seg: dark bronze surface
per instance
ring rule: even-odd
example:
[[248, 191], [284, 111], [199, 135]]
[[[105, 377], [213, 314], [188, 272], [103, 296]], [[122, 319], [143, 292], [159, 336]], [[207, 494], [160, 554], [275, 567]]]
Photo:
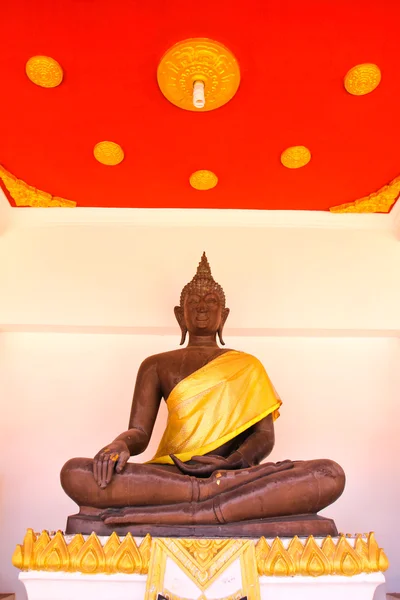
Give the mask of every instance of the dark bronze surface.
[[[148, 446], [161, 401], [167, 398], [178, 383], [227, 350], [219, 348], [216, 337], [222, 341], [222, 330], [229, 313], [222, 288], [212, 279], [207, 260], [203, 255], [197, 274], [182, 292], [180, 305], [174, 309], [182, 334], [181, 344], [189, 333], [188, 345], [184, 348], [151, 356], [140, 365], [135, 387], [128, 430], [100, 450], [93, 459], [79, 458], [68, 461], [61, 471], [61, 482], [65, 492], [81, 507], [79, 516], [70, 517], [66, 532], [97, 533], [116, 531], [122, 533], [128, 531], [140, 535], [154, 531], [166, 532], [152, 535], [176, 535], [174, 531], [182, 530], [179, 536], [195, 535], [199, 537], [213, 535], [232, 536], [332, 534], [337, 531], [332, 521], [314, 517], [316, 513], [335, 501], [344, 490], [345, 474], [338, 464], [328, 459], [260, 464], [271, 452], [275, 442], [273, 419], [269, 415], [229, 442], [205, 456], [183, 463], [174, 458], [175, 465], [137, 464], [127, 462], [129, 458], [142, 453]], [[216, 471], [221, 475], [216, 486]], [[309, 515], [297, 519], [294, 515]]]

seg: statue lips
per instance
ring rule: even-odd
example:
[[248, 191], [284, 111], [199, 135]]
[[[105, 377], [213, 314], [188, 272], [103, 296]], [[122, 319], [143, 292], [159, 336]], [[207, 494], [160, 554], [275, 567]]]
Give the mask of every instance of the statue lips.
[[204, 315], [197, 315], [196, 318], [196, 322], [198, 326], [206, 326], [209, 320], [209, 319], [208, 315]]

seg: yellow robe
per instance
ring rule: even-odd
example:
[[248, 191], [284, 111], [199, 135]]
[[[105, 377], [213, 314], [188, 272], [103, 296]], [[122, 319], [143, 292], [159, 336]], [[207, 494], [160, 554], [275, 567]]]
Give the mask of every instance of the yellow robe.
[[167, 399], [168, 417], [166, 429], [154, 458], [148, 462], [162, 464], [173, 464], [169, 454], [173, 454], [183, 461], [188, 461], [194, 456], [209, 453], [235, 437], [268, 415], [272, 413], [274, 420], [279, 416], [280, 399], [274, 389], [263, 366], [257, 358], [243, 352], [228, 351], [213, 360], [177, 384]]

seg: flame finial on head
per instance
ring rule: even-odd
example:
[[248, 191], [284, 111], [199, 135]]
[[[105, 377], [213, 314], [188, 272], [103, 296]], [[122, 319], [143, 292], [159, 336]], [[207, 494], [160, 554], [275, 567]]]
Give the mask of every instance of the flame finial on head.
[[213, 279], [212, 276], [210, 266], [205, 252], [203, 252], [199, 265], [198, 265], [196, 274], [193, 279], [200, 277]]
[[184, 300], [186, 295], [191, 292], [201, 292], [207, 289], [208, 290], [216, 292], [220, 298], [222, 306], [225, 307], [225, 295], [221, 286], [216, 282], [212, 276], [210, 266], [205, 251], [203, 253], [195, 275], [191, 281], [182, 289], [180, 300], [180, 305], [183, 306]]

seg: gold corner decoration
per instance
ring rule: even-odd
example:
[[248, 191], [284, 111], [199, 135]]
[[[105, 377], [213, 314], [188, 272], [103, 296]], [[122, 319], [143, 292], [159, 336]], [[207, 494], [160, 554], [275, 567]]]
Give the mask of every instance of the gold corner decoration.
[[39, 55], [31, 57], [27, 62], [25, 69], [28, 77], [33, 83], [41, 87], [48, 88], [54, 88], [61, 84], [63, 77], [63, 70], [59, 63], [53, 58], [46, 56]]
[[[219, 42], [206, 38], [191, 38], [178, 43], [168, 50], [161, 59], [157, 72], [157, 78], [160, 89], [166, 99], [176, 106], [185, 110], [203, 112], [217, 109], [231, 100], [238, 90], [240, 79], [240, 70], [238, 62], [230, 50]], [[194, 107], [193, 102], [193, 89], [195, 82], [203, 81], [204, 89], [205, 104], [202, 108]]]
[[120, 164], [124, 159], [124, 152], [121, 146], [115, 142], [109, 141], [103, 141], [98, 143], [94, 146], [93, 153], [96, 160], [102, 164], [109, 166], [114, 166]]
[[344, 79], [344, 84], [345, 88], [349, 94], [359, 96], [369, 94], [377, 88], [381, 80], [381, 72], [378, 66], [372, 63], [363, 63], [355, 66], [348, 71]]
[[377, 191], [372, 193], [368, 196], [364, 197], [353, 202], [347, 203], [332, 207], [328, 210], [333, 213], [387, 213], [389, 212], [399, 196], [400, 192], [400, 176], [398, 176], [389, 183], [381, 188]]
[[55, 207], [64, 207], [69, 208], [76, 207], [77, 203], [76, 202], [52, 195], [36, 188], [20, 180], [0, 165], [0, 179], [2, 180], [5, 187], [15, 202], [16, 206], [21, 207], [27, 207], [25, 206], [46, 208]]
[[217, 185], [218, 181], [218, 177], [211, 171], [207, 170], [199, 170], [193, 173], [192, 173], [189, 179], [190, 184], [194, 189], [204, 191], [209, 190], [213, 188]]
[[295, 169], [300, 168], [306, 165], [310, 162], [311, 158], [311, 152], [307, 147], [303, 146], [293, 146], [284, 150], [281, 155], [281, 161], [284, 166], [290, 169]]
[[363, 535], [359, 534], [352, 538], [342, 535], [337, 538], [328, 536], [320, 540], [311, 536], [301, 539], [296, 536], [287, 543], [276, 537], [271, 544], [263, 537], [258, 540], [232, 539], [208, 539], [152, 538], [149, 534], [138, 544], [129, 532], [122, 540], [115, 532], [103, 542], [94, 532], [89, 536], [77, 535], [67, 538], [60, 531], [50, 535], [46, 530], [37, 535], [29, 528], [22, 544], [17, 546], [12, 557], [12, 564], [22, 571], [35, 570], [46, 571], [77, 572], [89, 574], [103, 573], [148, 574], [147, 597], [151, 600], [151, 590], [161, 593], [167, 556], [171, 558], [192, 580], [200, 589], [205, 590], [237, 558], [241, 560], [242, 585], [250, 600], [257, 600], [257, 575], [284, 577], [297, 575], [317, 577], [325, 575], [340, 575], [349, 577], [363, 573], [382, 572], [388, 569], [389, 563], [384, 551], [378, 546], [374, 534]]

